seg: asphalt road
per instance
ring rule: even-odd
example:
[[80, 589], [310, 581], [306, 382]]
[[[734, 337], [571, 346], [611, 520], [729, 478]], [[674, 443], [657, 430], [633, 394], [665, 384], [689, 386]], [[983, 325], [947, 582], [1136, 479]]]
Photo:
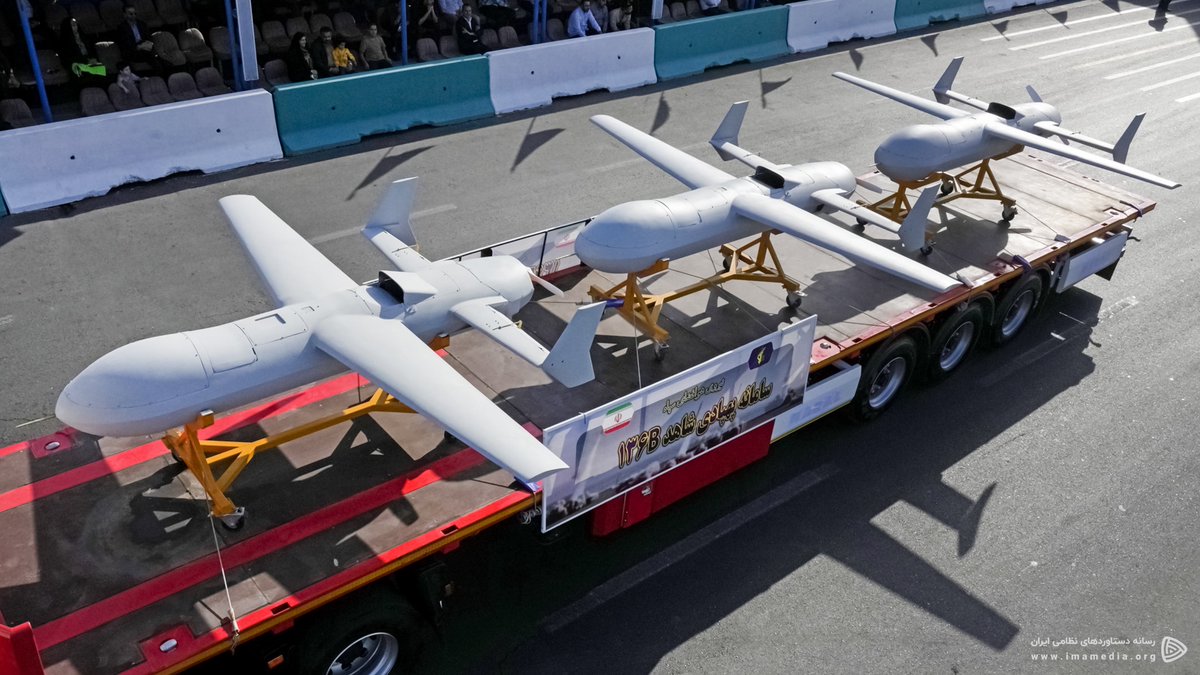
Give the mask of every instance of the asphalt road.
[[[533, 113], [379, 138], [351, 148], [210, 177], [179, 177], [64, 208], [0, 220], [0, 446], [53, 432], [53, 403], [60, 387], [97, 356], [130, 340], [237, 319], [270, 306], [215, 205], [226, 194], [256, 194], [355, 278], [370, 278], [381, 259], [356, 233], [386, 181], [415, 174], [421, 178], [415, 226], [427, 254], [441, 256], [594, 214], [616, 201], [672, 193], [678, 186], [587, 123], [589, 114], [608, 113], [719, 165], [704, 143], [732, 100], [753, 100], [741, 138], [743, 145], [778, 163], [831, 158], [865, 170], [877, 143], [895, 128], [928, 118], [829, 77], [838, 69], [925, 95], [952, 56], [967, 56], [955, 88], [982, 99], [1022, 102], [1026, 83], [1062, 110], [1065, 126], [1113, 139], [1136, 112], [1150, 111], [1129, 162], [1185, 183], [1172, 192], [1086, 171], [1159, 200], [1111, 282], [1091, 278], [1049, 306], [1036, 326], [1002, 351], [980, 353], [946, 384], [913, 390], [884, 417], [861, 428], [830, 419], [791, 437], [769, 459], [630, 532], [601, 543], [581, 539], [496, 565], [511, 575], [487, 586], [496, 612], [469, 611], [447, 635], [453, 653], [428, 656], [429, 670], [732, 672], [1200, 672], [1200, 500], [1197, 496], [1200, 338], [1197, 255], [1191, 223], [1200, 175], [1193, 162], [1200, 133], [1200, 0], [1176, 0], [1166, 23], [1152, 22], [1151, 1], [1058, 3], [988, 20], [754, 66], [738, 66], [632, 93], [585, 95]], [[1039, 639], [1153, 639], [1155, 647], [1031, 646]], [[1173, 664], [1143, 661], [1169, 635], [1194, 649]], [[1112, 654], [1118, 661], [1062, 663], [1073, 655]]]

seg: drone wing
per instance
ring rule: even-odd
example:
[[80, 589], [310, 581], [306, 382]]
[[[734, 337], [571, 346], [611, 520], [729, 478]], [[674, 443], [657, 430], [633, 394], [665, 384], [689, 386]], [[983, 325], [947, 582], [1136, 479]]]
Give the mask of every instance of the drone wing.
[[638, 154], [691, 189], [733, 181], [735, 177], [666, 143], [608, 115], [596, 115], [591, 117], [592, 122]]
[[999, 121], [986, 124], [985, 131], [989, 135], [1072, 159], [1165, 188], [1172, 189], [1179, 187], [1180, 183], [1131, 167], [1125, 164], [1102, 157], [1051, 141], [1041, 136], [1012, 127]]
[[357, 284], [255, 197], [246, 195], [231, 195], [219, 200], [221, 208], [273, 298], [279, 307], [306, 300], [310, 300], [341, 290], [355, 288]]
[[401, 322], [372, 316], [343, 316], [326, 317], [315, 329], [314, 338], [318, 347], [350, 368], [362, 374], [417, 412], [430, 419], [527, 484], [531, 485], [553, 473], [566, 468], [564, 463], [432, 351]]
[[808, 212], [780, 200], [763, 195], [739, 195], [733, 202], [733, 209], [743, 216], [844, 256], [852, 261], [873, 267], [915, 284], [940, 293], [962, 285], [959, 281], [895, 252], [853, 234]]
[[863, 79], [841, 72], [836, 72], [832, 75], [837, 78], [848, 82], [944, 120], [967, 116], [973, 114], [949, 106]]

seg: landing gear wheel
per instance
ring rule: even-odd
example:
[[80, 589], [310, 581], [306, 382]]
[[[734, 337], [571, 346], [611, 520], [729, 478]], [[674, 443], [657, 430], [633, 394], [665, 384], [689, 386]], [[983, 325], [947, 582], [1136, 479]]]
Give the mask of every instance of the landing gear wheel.
[[977, 342], [979, 336], [983, 333], [984, 317], [982, 309], [977, 305], [970, 305], [965, 309], [950, 317], [943, 323], [934, 336], [931, 347], [928, 374], [929, 380], [935, 382], [945, 379], [964, 362]]
[[731, 256], [724, 256], [722, 260], [722, 268], [724, 272], [729, 272], [732, 268], [732, 260]]
[[856, 221], [852, 228], [857, 232], [860, 233], [864, 232], [867, 224], [867, 221], [860, 218], [856, 218]]
[[939, 192], [941, 196], [945, 196], [949, 194], [954, 191], [955, 187], [955, 182], [951, 179], [944, 179], [941, 183]]
[[992, 324], [990, 341], [993, 346], [1000, 346], [1010, 341], [1024, 328], [1039, 302], [1044, 291], [1044, 284], [1040, 274], [1030, 274], [1015, 284], [1003, 297], [998, 304]]
[[786, 297], [786, 303], [788, 307], [794, 311], [800, 309], [803, 299], [803, 295], [795, 291], [790, 291]]
[[1018, 211], [1014, 203], [1009, 205], [1005, 205], [1002, 211], [1000, 225], [1003, 227], [1009, 227], [1013, 218], [1017, 215]]
[[926, 256], [930, 255], [933, 251], [933, 244], [927, 244], [921, 247], [920, 247], [919, 251], [921, 255]]
[[328, 675], [383, 675], [402, 670], [415, 659], [422, 641], [427, 638], [421, 629], [424, 622], [411, 606], [386, 591], [381, 595], [356, 594], [351, 600], [328, 612], [318, 612], [299, 643], [295, 672]]
[[668, 343], [660, 343], [656, 342], [654, 345], [654, 359], [659, 362], [664, 361], [669, 352], [670, 346]]
[[847, 407], [848, 414], [857, 421], [866, 421], [876, 417], [892, 404], [909, 380], [917, 364], [917, 352], [915, 340], [908, 336], [901, 336], [877, 350], [865, 364], [854, 400]]
[[225, 529], [234, 532], [241, 530], [245, 524], [245, 511], [244, 507], [237, 507], [233, 513], [223, 516], [216, 517]]

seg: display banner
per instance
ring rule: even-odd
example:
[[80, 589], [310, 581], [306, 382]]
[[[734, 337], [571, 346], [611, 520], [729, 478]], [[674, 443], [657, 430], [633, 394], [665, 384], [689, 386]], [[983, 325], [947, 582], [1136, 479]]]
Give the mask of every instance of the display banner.
[[544, 430], [542, 442], [570, 467], [547, 478], [543, 486], [542, 527], [546, 532], [714, 448], [783, 410], [803, 401], [809, 369], [817, 316], [813, 316], [615, 401]]

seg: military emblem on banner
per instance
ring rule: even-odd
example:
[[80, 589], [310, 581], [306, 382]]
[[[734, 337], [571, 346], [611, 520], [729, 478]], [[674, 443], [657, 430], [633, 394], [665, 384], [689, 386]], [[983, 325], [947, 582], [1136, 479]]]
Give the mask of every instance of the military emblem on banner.
[[748, 368], [752, 370], [767, 364], [770, 360], [773, 353], [773, 344], [769, 342], [752, 350], [748, 363]]

